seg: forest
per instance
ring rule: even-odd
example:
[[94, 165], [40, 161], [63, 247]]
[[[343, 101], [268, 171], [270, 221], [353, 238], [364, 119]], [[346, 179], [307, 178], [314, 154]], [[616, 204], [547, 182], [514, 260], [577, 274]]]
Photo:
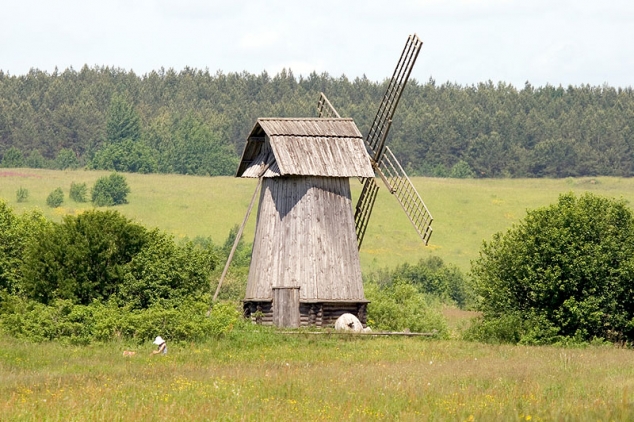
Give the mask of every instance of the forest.
[[[326, 73], [297, 77], [288, 69], [276, 74], [229, 73], [187, 68], [180, 71], [161, 69], [141, 76], [119, 68], [85, 66], [79, 71], [72, 68], [51, 73], [33, 69], [25, 75], [13, 75], [0, 71], [0, 167], [61, 168], [87, 168], [149, 173], [171, 173], [205, 175], [230, 175], [234, 173], [246, 138], [258, 117], [295, 117], [316, 116], [316, 105], [320, 91], [325, 93], [342, 117], [352, 117], [364, 135], [369, 128], [388, 81], [376, 82], [363, 78], [334, 77]], [[443, 177], [512, 178], [529, 177], [634, 176], [634, 92], [632, 87], [590, 86], [533, 86], [528, 82], [520, 89], [506, 83], [489, 81], [467, 86], [447, 82], [442, 85], [431, 79], [425, 82], [409, 80], [392, 126], [388, 143], [410, 175]]]

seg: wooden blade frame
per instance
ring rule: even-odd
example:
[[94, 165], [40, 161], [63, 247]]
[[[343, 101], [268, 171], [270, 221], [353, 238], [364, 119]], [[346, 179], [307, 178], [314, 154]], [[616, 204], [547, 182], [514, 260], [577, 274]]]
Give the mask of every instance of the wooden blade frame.
[[379, 174], [390, 192], [395, 196], [421, 238], [427, 246], [432, 233], [432, 229], [431, 225], [433, 218], [411, 181], [396, 158], [386, 145], [384, 155], [379, 168]]
[[381, 161], [386, 138], [388, 134], [394, 114], [421, 48], [423, 44], [415, 34], [409, 36], [396, 68], [385, 93], [367, 137], [366, 140], [371, 156], [377, 164]]
[[[430, 224], [434, 220], [411, 182], [394, 156], [385, 145], [394, 114], [421, 48], [423, 44], [415, 34], [409, 37], [381, 103], [366, 139], [366, 145], [372, 158], [375, 171], [383, 180], [391, 193], [395, 195], [408, 217], [423, 240], [427, 245], [432, 232]], [[358, 246], [360, 249], [378, 191], [378, 186], [373, 178], [367, 178], [361, 180], [364, 185], [355, 210], [355, 225], [357, 233]], [[389, 157], [386, 163], [383, 162], [386, 149], [389, 153]]]
[[340, 116], [336, 110], [332, 105], [323, 92], [321, 92], [317, 107], [318, 109], [318, 116], [326, 118], [340, 118]]

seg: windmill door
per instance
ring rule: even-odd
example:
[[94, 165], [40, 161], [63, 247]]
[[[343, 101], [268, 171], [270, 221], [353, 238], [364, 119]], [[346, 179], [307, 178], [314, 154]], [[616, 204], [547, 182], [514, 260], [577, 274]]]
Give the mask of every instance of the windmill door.
[[278, 327], [283, 328], [299, 328], [300, 322], [299, 299], [300, 299], [299, 286], [292, 287], [272, 287], [273, 293], [273, 324]]

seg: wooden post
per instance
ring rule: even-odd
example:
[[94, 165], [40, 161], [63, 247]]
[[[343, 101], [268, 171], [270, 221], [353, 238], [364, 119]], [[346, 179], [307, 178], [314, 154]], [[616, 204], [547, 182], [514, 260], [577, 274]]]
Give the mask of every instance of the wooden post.
[[[212, 300], [212, 303], [215, 303], [221, 287], [230, 265], [242, 235], [245, 226], [247, 222], [253, 207], [254, 203], [262, 183], [262, 177], [267, 170], [270, 166], [270, 163], [264, 166], [260, 173], [258, 177], [258, 182], [247, 211], [242, 224], [239, 229], [225, 266], [222, 273]], [[211, 308], [208, 312], [208, 315], [211, 310]]]
[[273, 287], [273, 324], [280, 328], [299, 328], [300, 323], [299, 300], [300, 296], [299, 292], [300, 288], [299, 286], [294, 286], [292, 287]]

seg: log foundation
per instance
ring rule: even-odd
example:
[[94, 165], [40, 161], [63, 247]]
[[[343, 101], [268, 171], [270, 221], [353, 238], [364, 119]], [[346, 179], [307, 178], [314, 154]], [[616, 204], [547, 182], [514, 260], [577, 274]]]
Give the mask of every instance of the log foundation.
[[[367, 323], [367, 305], [370, 301], [356, 301], [352, 302], [344, 301], [327, 302], [311, 301], [304, 301], [300, 300], [299, 305], [299, 327], [332, 327], [337, 319], [344, 313], [350, 313], [356, 316], [365, 328]], [[273, 300], [269, 301], [244, 301], [243, 305], [244, 317], [250, 319], [254, 324], [269, 325], [275, 325], [274, 318]]]

